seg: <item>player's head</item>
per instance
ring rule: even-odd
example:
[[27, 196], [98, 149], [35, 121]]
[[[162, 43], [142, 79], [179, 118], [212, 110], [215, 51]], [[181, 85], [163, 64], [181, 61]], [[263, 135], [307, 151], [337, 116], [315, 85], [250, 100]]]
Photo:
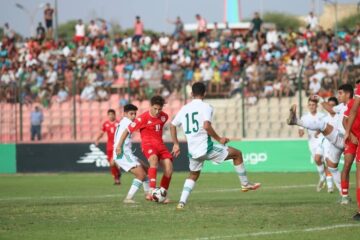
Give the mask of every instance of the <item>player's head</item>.
[[150, 103], [151, 105], [150, 112], [152, 116], [159, 116], [160, 112], [161, 112], [163, 107], [165, 103], [165, 101], [163, 97], [159, 96], [155, 96], [151, 98]]
[[192, 96], [195, 98], [204, 98], [206, 90], [206, 87], [204, 83], [200, 82], [197, 82], [192, 85]]
[[354, 90], [352, 86], [353, 85], [347, 84], [343, 84], [338, 88], [338, 92], [337, 96], [340, 103], [344, 103], [348, 102], [349, 99], [353, 98]]
[[135, 105], [131, 104], [126, 104], [124, 107], [124, 115], [132, 121], [136, 118], [137, 111], [138, 109]]
[[318, 102], [319, 101], [313, 98], [309, 98], [308, 101], [308, 108], [310, 112], [311, 113], [313, 114], [317, 112]]
[[114, 109], [110, 109], [107, 111], [107, 115], [110, 121], [115, 121], [116, 115], [115, 110]]
[[339, 104], [338, 99], [335, 97], [331, 97], [328, 99], [328, 103], [333, 107]]

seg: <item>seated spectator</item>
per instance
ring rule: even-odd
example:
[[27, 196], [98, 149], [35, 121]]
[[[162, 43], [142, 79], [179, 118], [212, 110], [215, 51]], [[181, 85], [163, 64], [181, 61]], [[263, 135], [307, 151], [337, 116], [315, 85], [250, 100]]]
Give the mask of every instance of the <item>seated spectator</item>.
[[96, 90], [96, 97], [97, 101], [107, 101], [109, 99], [109, 95], [107, 91], [106, 91], [104, 87], [97, 87]]
[[82, 91], [80, 97], [81, 100], [89, 101], [94, 100], [96, 99], [96, 95], [95, 88], [92, 84], [87, 83], [87, 85], [85, 87]]
[[57, 99], [56, 99], [58, 103], [62, 103], [68, 100], [69, 95], [68, 91], [63, 84], [62, 84], [59, 89], [59, 90], [57, 94]]

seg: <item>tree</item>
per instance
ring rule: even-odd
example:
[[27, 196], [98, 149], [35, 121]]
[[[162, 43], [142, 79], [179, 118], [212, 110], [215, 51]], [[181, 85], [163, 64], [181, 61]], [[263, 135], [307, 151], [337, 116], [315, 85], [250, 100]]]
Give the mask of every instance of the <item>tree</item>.
[[355, 28], [357, 24], [360, 24], [360, 13], [356, 13], [354, 14], [349, 16], [343, 19], [338, 23], [338, 27], [341, 29], [345, 30], [354, 31]]
[[304, 26], [304, 24], [298, 17], [288, 14], [277, 12], [266, 12], [263, 17], [263, 21], [268, 23], [272, 23], [276, 25], [278, 29], [285, 30], [289, 28], [296, 29], [297, 29], [302, 26]]
[[4, 38], [3, 37], [3, 28], [0, 27], [0, 39]]
[[60, 39], [63, 39], [67, 41], [71, 40], [73, 38], [75, 31], [75, 26], [77, 22], [77, 20], [71, 20], [67, 22], [59, 25], [58, 31], [58, 35]]

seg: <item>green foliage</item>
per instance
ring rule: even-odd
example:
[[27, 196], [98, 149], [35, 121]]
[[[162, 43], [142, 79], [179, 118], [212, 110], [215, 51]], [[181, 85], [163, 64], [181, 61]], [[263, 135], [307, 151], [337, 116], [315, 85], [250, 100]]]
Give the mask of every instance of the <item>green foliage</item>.
[[263, 17], [263, 21], [267, 23], [271, 23], [275, 24], [277, 28], [282, 30], [286, 30], [290, 28], [297, 30], [299, 27], [304, 26], [304, 22], [299, 19], [298, 17], [288, 14], [277, 12], [266, 12]]
[[0, 39], [2, 39], [3, 35], [3, 28], [0, 27]]
[[339, 28], [342, 30], [349, 30], [353, 31], [358, 23], [359, 25], [360, 23], [360, 14], [358, 13], [351, 15], [341, 20], [338, 24]]
[[75, 26], [77, 22], [77, 20], [71, 20], [67, 22], [59, 25], [58, 31], [58, 35], [60, 39], [63, 39], [68, 41], [72, 39], [75, 33]]

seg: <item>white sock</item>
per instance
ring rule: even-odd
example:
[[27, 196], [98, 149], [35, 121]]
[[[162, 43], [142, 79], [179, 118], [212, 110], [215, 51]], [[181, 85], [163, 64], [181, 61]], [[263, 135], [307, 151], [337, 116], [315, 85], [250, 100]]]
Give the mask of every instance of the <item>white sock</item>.
[[327, 187], [328, 189], [332, 189], [333, 187], [333, 180], [332, 176], [326, 176]]
[[240, 181], [242, 185], [247, 185], [248, 183], [248, 179], [247, 177], [245, 168], [243, 163], [242, 163], [238, 165], [234, 165], [235, 170], [237, 173], [239, 177]]
[[183, 187], [182, 193], [180, 199], [179, 203], [180, 202], [186, 203], [189, 196], [195, 185], [195, 181], [191, 179], [186, 179]]
[[297, 119], [296, 125], [303, 127], [310, 130], [318, 131], [324, 131], [326, 127], [327, 122], [323, 119], [319, 119], [315, 121], [310, 119]]
[[135, 180], [134, 178], [131, 186], [129, 190], [126, 198], [129, 199], [133, 199], [133, 198], [135, 194], [141, 186], [142, 185], [142, 181], [139, 180], [135, 178]]
[[148, 177], [146, 177], [143, 182], [143, 187], [145, 194], [148, 194], [150, 189], [149, 188], [149, 181]]
[[331, 173], [334, 180], [334, 182], [339, 191], [341, 192], [341, 175], [338, 169], [339, 168], [334, 168], [328, 167], [328, 168]]
[[322, 164], [320, 165], [316, 165], [318, 173], [319, 173], [320, 180], [323, 181], [324, 181], [326, 177], [325, 174], [324, 165]]

